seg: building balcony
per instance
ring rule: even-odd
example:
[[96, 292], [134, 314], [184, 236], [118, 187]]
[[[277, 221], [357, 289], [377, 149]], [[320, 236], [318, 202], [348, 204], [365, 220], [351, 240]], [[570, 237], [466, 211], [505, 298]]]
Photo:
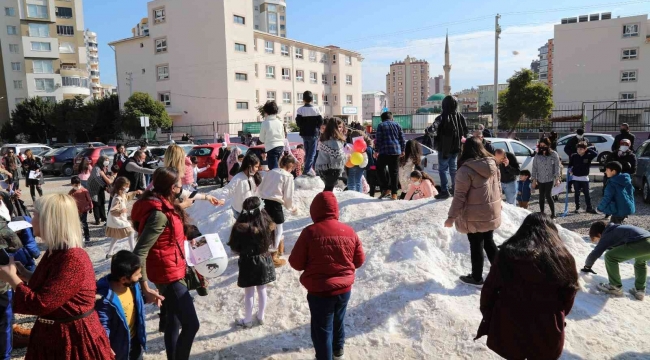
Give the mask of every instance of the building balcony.
[[61, 68], [58, 72], [61, 76], [76, 77], [87, 77], [89, 73], [85, 70], [77, 68], [69, 67], [64, 67], [66, 68]]
[[99, 61], [97, 60], [91, 60], [93, 59], [89, 60], [89, 64], [94, 65], [98, 65], [99, 63]]
[[76, 95], [85, 96], [89, 96], [90, 94], [90, 90], [91, 89], [82, 87], [74, 86], [62, 86], [61, 89], [63, 93], [64, 97], [65, 95], [78, 96]]
[[93, 87], [92, 92], [94, 94], [99, 94], [101, 90], [99, 89], [101, 88]]
[[94, 32], [93, 32], [90, 31], [86, 33], [87, 36], [91, 38], [96, 38], [97, 36], [98, 35]]
[[92, 82], [91, 85], [94, 88], [100, 88], [102, 87], [100, 82]]

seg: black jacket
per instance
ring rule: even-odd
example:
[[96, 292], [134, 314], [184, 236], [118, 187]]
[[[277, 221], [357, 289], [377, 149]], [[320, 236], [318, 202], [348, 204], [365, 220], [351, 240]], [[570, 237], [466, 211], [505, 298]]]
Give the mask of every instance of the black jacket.
[[622, 167], [622, 173], [624, 173], [632, 175], [636, 173], [637, 161], [636, 157], [633, 151], [628, 151], [621, 156], [618, 151], [611, 154], [608, 158], [607, 163], [615, 161], [621, 163]]
[[459, 154], [461, 150], [461, 138], [469, 133], [464, 116], [458, 112], [445, 114], [443, 110], [443, 114], [437, 117], [434, 122], [433, 127], [435, 134], [435, 138], [436, 150], [442, 154], [444, 159], [448, 158], [450, 154]]
[[587, 143], [587, 146], [590, 146], [590, 144], [586, 137], [585, 137], [581, 140], [578, 139], [577, 136], [573, 136], [573, 137], [569, 139], [564, 148], [564, 152], [568, 155], [569, 159], [574, 153], [577, 153], [577, 147], [578, 143], [582, 141]]
[[594, 147], [589, 147], [585, 155], [581, 156], [577, 153], [571, 155], [568, 167], [572, 169], [572, 176], [589, 176], [592, 161], [598, 156], [598, 152], [596, 151]]
[[627, 133], [621, 133], [616, 136], [613, 144], [612, 145], [611, 149], [613, 152], [617, 152], [620, 146], [620, 141], [625, 139], [630, 140], [631, 144], [630, 149], [632, 150], [634, 149], [635, 137], [636, 136], [629, 132], [625, 132]]
[[300, 107], [297, 111], [296, 123], [300, 129], [299, 132], [300, 136], [304, 137], [308, 137], [319, 136], [320, 132], [320, 128], [323, 124], [323, 118], [318, 108], [313, 106], [310, 104], [305, 104], [304, 106]]
[[261, 241], [258, 236], [252, 235], [248, 224], [234, 224], [230, 240], [228, 243], [232, 251], [239, 254], [238, 266], [239, 264], [238, 287], [242, 288], [265, 285], [276, 280], [275, 269], [271, 255], [267, 249], [260, 249], [260, 245]]
[[501, 183], [510, 183], [517, 180], [520, 173], [520, 166], [515, 155], [509, 152], [506, 152], [506, 156], [510, 164], [506, 167], [503, 163], [499, 165], [499, 168], [501, 176]]
[[128, 164], [136, 162], [133, 158], [129, 158], [122, 166], [118, 173], [118, 177], [122, 176], [127, 178], [130, 182], [130, 186], [129, 191], [145, 190], [145, 185], [143, 182], [143, 174], [129, 171], [126, 170]]
[[487, 138], [491, 138], [494, 137], [492, 133], [488, 128], [484, 128], [484, 130], [482, 132], [483, 137]]
[[495, 150], [493, 146], [492, 147], [491, 142], [488, 141], [484, 139], [482, 141], [484, 147], [489, 153], [493, 155], [495, 154]]

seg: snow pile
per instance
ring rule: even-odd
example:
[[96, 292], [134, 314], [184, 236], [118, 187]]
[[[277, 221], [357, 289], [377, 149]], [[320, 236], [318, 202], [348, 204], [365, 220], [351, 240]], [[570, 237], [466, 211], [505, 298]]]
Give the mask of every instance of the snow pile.
[[[341, 220], [355, 228], [362, 241], [367, 257], [366, 263], [358, 272], [346, 318], [346, 359], [499, 359], [485, 345], [485, 338], [473, 342], [481, 317], [479, 306], [480, 290], [458, 283], [458, 276], [470, 273], [469, 243], [466, 236], [442, 227], [451, 201], [380, 201], [355, 192], [337, 193], [341, 211]], [[310, 335], [310, 319], [305, 289], [299, 283], [299, 273], [288, 266], [277, 270], [277, 281], [269, 285], [269, 300], [265, 326], [244, 330], [233, 327], [233, 321], [243, 312], [243, 290], [237, 287], [237, 258], [231, 257], [226, 274], [211, 282], [209, 297], [194, 297], [201, 324], [193, 349], [193, 359], [314, 359]], [[630, 359], [650, 353], [650, 312], [646, 303], [598, 294], [595, 288], [598, 282], [607, 282], [603, 259], [593, 267], [598, 275], [582, 276], [582, 290], [568, 319], [564, 359]], [[311, 223], [309, 207], [313, 198], [323, 187], [319, 179], [301, 179], [296, 180], [296, 214], [287, 214], [285, 226], [286, 252], [290, 253], [302, 229]], [[189, 213], [203, 233], [218, 233], [225, 245], [234, 221], [229, 204], [216, 210], [198, 201]], [[513, 234], [529, 211], [504, 205], [502, 227], [495, 232], [495, 240], [500, 243]], [[560, 227], [562, 238], [581, 267], [592, 246], [579, 235]], [[156, 333], [158, 316], [150, 309], [147, 328], [152, 337], [148, 359], [164, 358], [164, 346], [161, 335]], [[625, 263], [621, 269], [625, 288], [633, 287], [633, 267]], [[219, 198], [220, 189], [211, 193]]]

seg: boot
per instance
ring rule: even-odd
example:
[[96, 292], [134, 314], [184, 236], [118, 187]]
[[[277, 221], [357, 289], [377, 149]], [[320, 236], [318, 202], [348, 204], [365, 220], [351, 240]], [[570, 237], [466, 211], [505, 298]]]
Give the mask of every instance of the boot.
[[14, 324], [12, 328], [13, 336], [13, 348], [24, 348], [28, 346], [30, 334], [31, 334], [31, 329], [27, 329], [19, 325]]
[[286, 265], [287, 261], [283, 259], [281, 259], [277, 251], [272, 254], [272, 257], [275, 268], [279, 268]]
[[283, 256], [284, 254], [284, 237], [281, 238], [278, 248], [278, 254], [279, 256]]
[[392, 200], [398, 200], [398, 195], [396, 194], [392, 194], [391, 196]]

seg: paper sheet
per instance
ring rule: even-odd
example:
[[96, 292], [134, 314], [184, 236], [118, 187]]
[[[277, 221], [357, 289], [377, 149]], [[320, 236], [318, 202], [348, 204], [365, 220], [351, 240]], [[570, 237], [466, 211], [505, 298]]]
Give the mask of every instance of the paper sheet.
[[33, 227], [32, 226], [29, 222], [25, 221], [13, 221], [15, 222], [10, 222], [8, 223], [8, 227], [15, 232], [29, 228]]

